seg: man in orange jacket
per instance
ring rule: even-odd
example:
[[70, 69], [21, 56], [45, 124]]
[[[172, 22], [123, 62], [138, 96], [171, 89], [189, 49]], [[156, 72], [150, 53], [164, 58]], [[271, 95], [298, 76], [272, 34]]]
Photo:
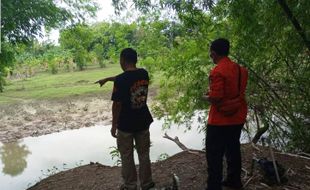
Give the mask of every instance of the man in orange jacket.
[[[203, 98], [211, 103], [208, 119], [206, 143], [208, 170], [208, 186], [207, 190], [222, 190], [222, 185], [235, 189], [242, 189], [241, 174], [241, 163], [240, 140], [241, 131], [246, 120], [247, 110], [247, 105], [245, 99], [245, 92], [248, 76], [247, 70], [232, 61], [228, 57], [230, 45], [228, 40], [221, 38], [211, 42], [210, 52], [210, 56], [216, 65], [209, 75], [210, 82], [209, 91]], [[227, 175], [225, 180], [222, 179], [223, 161], [224, 154], [227, 162]]]

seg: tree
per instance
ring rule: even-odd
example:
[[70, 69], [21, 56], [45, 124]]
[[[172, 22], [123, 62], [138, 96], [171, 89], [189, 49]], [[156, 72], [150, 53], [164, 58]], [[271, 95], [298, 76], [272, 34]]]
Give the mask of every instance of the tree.
[[[269, 1], [263, 1], [259, 3], [255, 3], [251, 1], [239, 1], [224, 5], [228, 7], [228, 19], [233, 32], [232, 37], [235, 41], [235, 58], [249, 68], [251, 72], [251, 81], [248, 92], [253, 118], [255, 114], [258, 116], [257, 125], [268, 130], [270, 136], [277, 145], [290, 150], [310, 152], [308, 148], [310, 133], [307, 127], [310, 105], [309, 92], [309, 84], [308, 79], [310, 75], [309, 68], [309, 56], [306, 44], [295, 29], [284, 13], [281, 7], [277, 2]], [[303, 9], [310, 6], [309, 2], [305, 1], [299, 2], [290, 2], [289, 6], [294, 10], [294, 14], [299, 16], [299, 22], [305, 27], [305, 31], [309, 31], [309, 27], [305, 24], [310, 17], [309, 11]], [[223, 10], [218, 9], [219, 14], [223, 14]]]
[[[159, 113], [169, 113], [170, 118], [179, 122], [190, 121], [191, 116], [198, 110], [208, 107], [200, 101], [200, 96], [207, 87], [207, 75], [212, 66], [208, 57], [209, 45], [210, 41], [218, 37], [227, 37], [232, 43], [232, 50], [231, 55], [233, 59], [247, 67], [250, 72], [250, 78], [248, 92], [250, 111], [249, 115], [255, 123], [257, 133], [255, 141], [268, 129], [270, 139], [277, 145], [288, 150], [310, 152], [310, 132], [309, 128], [310, 100], [309, 96], [310, 90], [309, 82], [310, 72], [309, 40], [310, 30], [308, 22], [310, 18], [310, 2], [306, 0], [296, 1], [274, 1], [264, 0], [259, 2], [250, 0], [227, 1], [223, 0], [218, 1], [206, 0], [189, 1], [183, 0], [173, 0], [155, 1], [146, 0], [134, 2], [138, 9], [144, 11], [151, 11], [155, 9], [167, 9], [175, 11], [179, 21], [188, 29], [186, 36], [177, 37], [173, 39], [177, 45], [173, 47], [160, 68], [166, 78], [162, 84], [160, 99], [161, 103]], [[114, 5], [119, 12], [125, 5], [126, 1], [120, 0], [114, 0]]]
[[92, 25], [76, 25], [70, 28], [61, 31], [60, 36], [60, 43], [63, 48], [70, 50], [73, 54], [75, 61], [78, 65], [80, 69], [83, 69], [87, 61], [90, 61], [89, 56], [94, 54], [96, 58], [102, 68], [104, 60], [109, 58], [113, 62], [117, 62], [119, 53], [122, 49], [129, 46], [134, 45], [136, 39], [135, 36], [137, 26], [134, 24], [129, 24], [113, 22], [114, 23], [99, 23]]
[[59, 2], [55, 0], [25, 0], [21, 1], [13, 0], [2, 1], [1, 9], [2, 7], [1, 27], [2, 31], [1, 35], [2, 51], [0, 55], [0, 93], [3, 89], [4, 81], [4, 69], [12, 64], [14, 57], [14, 49], [13, 45], [17, 43], [26, 43], [32, 41], [37, 36], [41, 36], [43, 28], [48, 29], [53, 28], [57, 28], [82, 21], [89, 17], [94, 15], [97, 9], [97, 5], [91, 1], [93, 0], [66, 0]]
[[73, 55], [74, 61], [77, 65], [80, 70], [83, 70], [90, 59], [88, 52], [90, 51], [89, 48], [92, 41], [94, 37], [93, 33], [89, 28], [87, 25], [83, 25], [79, 24], [71, 27], [60, 32], [60, 43], [63, 48], [71, 50], [71, 51]]

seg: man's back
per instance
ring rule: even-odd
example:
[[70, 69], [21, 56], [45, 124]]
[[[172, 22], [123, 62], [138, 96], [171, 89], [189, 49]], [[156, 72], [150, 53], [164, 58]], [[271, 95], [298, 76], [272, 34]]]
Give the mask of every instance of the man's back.
[[148, 72], [143, 69], [136, 69], [134, 70], [128, 70], [117, 76], [115, 80], [113, 93], [112, 98], [113, 101], [117, 101], [121, 102], [122, 106], [119, 118], [119, 124], [118, 129], [127, 132], [135, 132], [144, 130], [148, 128], [150, 124], [153, 120], [148, 108], [147, 104], [147, 100], [149, 79]]
[[211, 72], [210, 77], [210, 92], [209, 96], [220, 99], [220, 103], [224, 103], [229, 100], [240, 95], [243, 101], [241, 107], [237, 113], [228, 117], [223, 115], [224, 114], [218, 111], [217, 105], [212, 104], [209, 115], [208, 122], [209, 124], [218, 125], [224, 125], [239, 124], [244, 123], [246, 118], [247, 112], [247, 105], [245, 99], [245, 91], [247, 83], [248, 75], [247, 70], [233, 62], [227, 57], [223, 58]]

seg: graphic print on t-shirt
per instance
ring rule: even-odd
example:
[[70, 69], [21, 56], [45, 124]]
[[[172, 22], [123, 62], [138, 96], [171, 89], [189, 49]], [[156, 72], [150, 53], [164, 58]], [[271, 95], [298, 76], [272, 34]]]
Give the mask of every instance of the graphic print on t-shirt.
[[131, 105], [132, 109], [137, 109], [141, 108], [146, 105], [147, 96], [148, 90], [148, 81], [146, 80], [138, 80], [140, 81], [136, 81], [130, 89], [131, 97]]

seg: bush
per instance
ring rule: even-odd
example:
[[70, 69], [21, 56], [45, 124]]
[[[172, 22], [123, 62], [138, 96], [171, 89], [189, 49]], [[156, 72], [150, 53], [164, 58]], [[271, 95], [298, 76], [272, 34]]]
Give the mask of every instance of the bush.
[[49, 64], [49, 70], [50, 70], [52, 74], [57, 74], [58, 72], [58, 66], [56, 62], [54, 61], [50, 61]]

